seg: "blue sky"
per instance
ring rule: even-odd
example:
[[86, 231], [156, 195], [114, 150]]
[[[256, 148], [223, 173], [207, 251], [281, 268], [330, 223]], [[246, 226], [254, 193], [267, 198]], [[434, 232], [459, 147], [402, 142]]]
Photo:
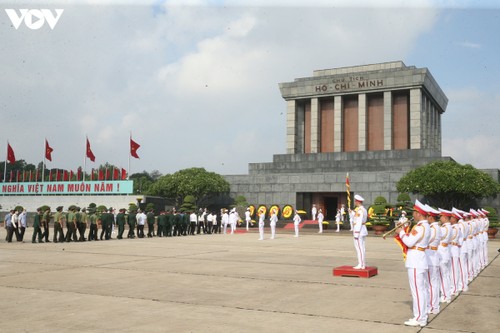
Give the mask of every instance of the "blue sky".
[[[46, 166], [73, 169], [83, 165], [85, 136], [89, 137], [97, 162], [86, 161], [87, 170], [107, 162], [127, 168], [129, 134], [140, 144], [139, 160], [132, 159], [131, 172], [159, 170], [163, 174], [194, 166], [224, 174], [246, 174], [249, 162], [271, 162], [273, 154], [285, 153], [285, 121], [286, 105], [279, 92], [278, 83], [312, 75], [313, 70], [400, 60], [409, 66], [427, 67], [450, 100], [442, 119], [443, 129], [442, 141], [443, 155], [480, 168], [500, 168], [500, 160], [495, 150], [500, 144], [499, 125], [500, 83], [499, 43], [496, 35], [500, 28], [500, 6], [494, 1], [377, 1], [373, 8], [370, 1], [64, 1], [27, 2], [23, 7], [17, 2], [0, 0], [0, 111], [3, 129], [0, 139], [2, 147], [8, 139], [19, 158], [36, 165], [43, 157], [43, 144], [45, 137], [54, 149], [53, 160]], [[14, 30], [4, 8], [64, 8], [64, 12], [53, 31], [46, 26], [31, 31], [23, 25]]]

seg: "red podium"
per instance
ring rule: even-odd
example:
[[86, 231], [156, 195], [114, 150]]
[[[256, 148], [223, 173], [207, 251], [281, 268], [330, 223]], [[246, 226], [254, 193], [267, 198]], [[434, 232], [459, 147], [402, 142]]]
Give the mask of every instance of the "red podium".
[[369, 278], [378, 274], [378, 271], [377, 267], [365, 267], [365, 269], [354, 269], [353, 266], [338, 266], [340, 267], [335, 267], [333, 270], [333, 276], [355, 277], [368, 278]]

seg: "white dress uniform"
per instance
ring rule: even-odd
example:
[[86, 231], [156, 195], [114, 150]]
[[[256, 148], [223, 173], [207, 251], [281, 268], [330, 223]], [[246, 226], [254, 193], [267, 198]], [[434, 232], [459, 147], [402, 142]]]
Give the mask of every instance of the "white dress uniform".
[[223, 227], [223, 233], [226, 234], [227, 232], [227, 226], [229, 222], [229, 216], [226, 210], [223, 214], [221, 220]]
[[234, 233], [236, 229], [236, 225], [238, 218], [238, 216], [236, 212], [235, 211], [231, 211], [229, 217], [229, 222], [231, 230], [230, 234], [234, 234]]
[[312, 220], [316, 220], [316, 218], [317, 210], [316, 205], [313, 205], [311, 210]]
[[322, 233], [323, 231], [323, 226], [324, 216], [322, 212], [322, 210], [320, 210], [317, 216], [318, 222], [319, 232], [317, 233]]
[[265, 214], [262, 212], [260, 212], [259, 217], [259, 224], [258, 222], [259, 229], [259, 233], [260, 237], [259, 240], [263, 240], [264, 238], [264, 226]]
[[[358, 265], [353, 267], [356, 269], [363, 269], [366, 267], [365, 248], [365, 239], [368, 234], [366, 226], [367, 216], [367, 212], [362, 204], [356, 208], [353, 220], [353, 230], [354, 246], [356, 250], [358, 262]], [[356, 201], [362, 202], [365, 200], [361, 197], [357, 195], [355, 197]]]
[[459, 264], [460, 268], [459, 285], [459, 291], [464, 291], [464, 292], [468, 291], [468, 247], [467, 238], [469, 233], [468, 228], [467, 222], [462, 219], [458, 222], [458, 226], [461, 231], [462, 237], [460, 251], [460, 259]]
[[[450, 247], [451, 259], [451, 287], [450, 292], [451, 296], [455, 296], [461, 291], [460, 287], [461, 273], [461, 259], [460, 261], [461, 246], [463, 241], [463, 237], [459, 223], [452, 224], [452, 235], [450, 241], [451, 249]], [[462, 216], [456, 211], [452, 211], [456, 219], [459, 220]]]
[[336, 232], [339, 232], [340, 230], [341, 214], [340, 210], [338, 210], [336, 216]]
[[429, 243], [428, 247], [425, 252], [427, 257], [428, 265], [428, 301], [428, 314], [438, 314], [440, 309], [439, 302], [439, 295], [441, 287], [440, 274], [440, 265], [438, 252], [438, 248], [441, 238], [441, 234], [439, 224], [437, 221], [430, 224], [430, 236]]
[[428, 246], [430, 237], [430, 228], [427, 220], [421, 220], [411, 229], [410, 233], [406, 234], [403, 229], [399, 235], [401, 239], [408, 248], [405, 266], [408, 272], [409, 283], [412, 295], [413, 303], [413, 318], [406, 322], [405, 325], [418, 326], [426, 326], [428, 315], [426, 310], [427, 308], [427, 298], [426, 287], [428, 263], [425, 251]]
[[293, 220], [294, 224], [295, 233], [295, 237], [299, 237], [299, 227], [301, 220], [301, 219], [298, 213], [295, 213]]
[[249, 225], [251, 221], [251, 215], [249, 209], [247, 209], [245, 213], [246, 228], [247, 232], [249, 229]]
[[[452, 233], [452, 229], [451, 225], [449, 221], [443, 223], [440, 227], [440, 231], [441, 237], [440, 243], [438, 247], [438, 252], [440, 264], [441, 295], [440, 301], [442, 302], [451, 303], [451, 296], [450, 291], [451, 287], [450, 282], [451, 284], [451, 255], [450, 251], [451, 245], [450, 245]], [[452, 212], [441, 210], [440, 208], [441, 213], [445, 212], [446, 216], [450, 216]]]
[[276, 228], [276, 224], [278, 220], [278, 218], [276, 212], [273, 211], [271, 214], [270, 220], [271, 234], [271, 238], [269, 239], [274, 239], [275, 237]]

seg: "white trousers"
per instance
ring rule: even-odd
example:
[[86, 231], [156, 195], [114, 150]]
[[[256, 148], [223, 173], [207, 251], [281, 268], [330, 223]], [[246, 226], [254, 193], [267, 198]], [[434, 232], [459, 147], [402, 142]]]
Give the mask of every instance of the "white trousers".
[[453, 255], [451, 259], [451, 263], [450, 282], [451, 282], [450, 295], [451, 297], [451, 294], [458, 294], [460, 291], [461, 270], [460, 265], [460, 257], [453, 257]]
[[227, 230], [227, 223], [223, 223], [223, 233], [226, 234]]
[[299, 237], [299, 225], [297, 222], [295, 225], [294, 223], [295, 235], [297, 237]]
[[234, 234], [234, 232], [236, 229], [236, 224], [235, 223], [231, 223], [230, 227], [231, 225], [231, 234]]
[[441, 296], [446, 300], [450, 300], [451, 298], [450, 289], [451, 291], [451, 258], [449, 261], [440, 263], [440, 276], [441, 292]]
[[365, 256], [365, 236], [361, 236], [357, 238], [354, 238], [354, 246], [356, 250], [358, 262], [358, 266], [366, 267]]
[[408, 276], [410, 288], [412, 294], [413, 306], [413, 319], [418, 321], [427, 323], [428, 314], [426, 310], [427, 302], [426, 284], [427, 278], [427, 269], [408, 268]]
[[260, 239], [263, 240], [264, 238], [264, 223], [259, 223], [259, 229]]
[[431, 311], [435, 312], [439, 312], [440, 306], [440, 299], [439, 301], [441, 283], [440, 282], [440, 270], [439, 266], [429, 266], [427, 274], [428, 278], [427, 289], [428, 301], [427, 312]]
[[323, 223], [318, 221], [319, 233], [322, 233], [323, 231]]
[[274, 239], [275, 238], [276, 224], [277, 223], [270, 223], [271, 231], [271, 239]]
[[248, 220], [246, 220], [246, 228], [247, 232], [249, 229], [249, 225], [250, 221]]
[[460, 254], [459, 263], [459, 267], [460, 273], [458, 287], [459, 285], [459, 291], [467, 291], [468, 289], [468, 266], [467, 255], [466, 253], [462, 253]]

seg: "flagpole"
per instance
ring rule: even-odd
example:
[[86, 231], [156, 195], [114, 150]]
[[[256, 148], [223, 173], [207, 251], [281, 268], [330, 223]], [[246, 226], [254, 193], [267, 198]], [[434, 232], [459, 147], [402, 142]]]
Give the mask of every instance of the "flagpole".
[[350, 211], [351, 206], [350, 189], [349, 173], [347, 173], [346, 176], [346, 188], [347, 196], [348, 208]]
[[85, 139], [84, 160], [84, 167], [82, 180], [83, 182], [85, 178], [86, 168], [87, 151], [87, 146], [88, 138], [86, 134], [85, 137], [86, 141]]
[[7, 167], [7, 163], [8, 147], [9, 143], [7, 140], [7, 151], [5, 160], [4, 171], [4, 182], [6, 182], [6, 175]]
[[46, 148], [47, 140], [45, 136], [44, 149], [43, 159], [42, 170], [42, 184], [44, 181], [44, 174], [46, 159], [46, 150], [47, 146]]
[[129, 172], [131, 171], [130, 168], [130, 162], [131, 158], [130, 160], [131, 150], [131, 144], [132, 136], [131, 138], [131, 133], [130, 131], [129, 141], [129, 145], [128, 162], [128, 167], [127, 180], [129, 180], [129, 177], [131, 173]]

